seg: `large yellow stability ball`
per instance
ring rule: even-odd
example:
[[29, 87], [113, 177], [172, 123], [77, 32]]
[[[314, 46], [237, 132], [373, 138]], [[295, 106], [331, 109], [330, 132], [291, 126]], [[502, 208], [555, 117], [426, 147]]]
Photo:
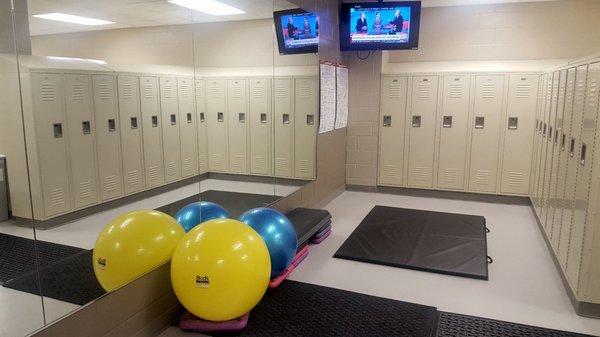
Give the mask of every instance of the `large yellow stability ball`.
[[176, 248], [171, 265], [171, 279], [174, 290], [182, 305], [193, 314], [203, 319], [213, 321], [223, 321], [238, 318], [251, 310], [262, 298], [268, 286], [271, 270], [269, 253], [266, 244], [255, 230], [241, 222], [231, 219], [215, 219], [207, 221], [188, 232]]
[[151, 210], [141, 210], [120, 215], [105, 226], [97, 239], [93, 253], [93, 266], [96, 277], [103, 288], [107, 291], [111, 291], [131, 281], [167, 261], [171, 258], [176, 247], [185, 234], [183, 228], [170, 216], [162, 212]]

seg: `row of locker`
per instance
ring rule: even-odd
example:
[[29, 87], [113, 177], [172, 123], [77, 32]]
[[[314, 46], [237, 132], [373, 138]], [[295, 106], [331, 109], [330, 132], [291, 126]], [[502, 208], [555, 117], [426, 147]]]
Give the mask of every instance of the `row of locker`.
[[[71, 72], [31, 71], [30, 76], [31, 107], [37, 156], [37, 172], [30, 173], [39, 175], [40, 200], [36, 204], [36, 219], [44, 219], [207, 172], [218, 172], [313, 179], [314, 174], [317, 102], [317, 80], [311, 77], [212, 79], [197, 79], [169, 76], [152, 76], [125, 74]], [[270, 164], [274, 157], [276, 165]]]
[[537, 112], [535, 130], [533, 166], [533, 178], [531, 184], [531, 198], [536, 213], [562, 269], [572, 289], [580, 300], [598, 303], [600, 299], [600, 263], [598, 241], [594, 249], [594, 229], [598, 227], [598, 212], [600, 184], [600, 147], [597, 143], [600, 139], [597, 128], [599, 108], [600, 62], [583, 64], [562, 69], [543, 75], [540, 87], [540, 107]]
[[517, 195], [528, 195], [534, 122], [536, 109], [539, 74], [446, 74], [442, 75], [383, 75], [382, 82], [381, 112], [378, 185]]

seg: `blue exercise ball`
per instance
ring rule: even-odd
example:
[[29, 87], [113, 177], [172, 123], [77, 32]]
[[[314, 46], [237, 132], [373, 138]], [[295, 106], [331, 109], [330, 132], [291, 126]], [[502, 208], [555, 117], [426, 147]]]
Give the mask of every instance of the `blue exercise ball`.
[[291, 263], [296, 254], [297, 246], [297, 234], [295, 228], [287, 217], [283, 214], [271, 208], [256, 208], [246, 212], [239, 217], [240, 221], [248, 225], [258, 232], [265, 242], [269, 251], [271, 262], [271, 278], [274, 278], [284, 271]]
[[229, 212], [219, 205], [218, 204], [206, 201], [199, 202], [195, 202], [187, 205], [178, 211], [175, 217], [177, 221], [184, 229], [187, 232], [199, 224], [209, 220], [221, 218], [229, 218]]

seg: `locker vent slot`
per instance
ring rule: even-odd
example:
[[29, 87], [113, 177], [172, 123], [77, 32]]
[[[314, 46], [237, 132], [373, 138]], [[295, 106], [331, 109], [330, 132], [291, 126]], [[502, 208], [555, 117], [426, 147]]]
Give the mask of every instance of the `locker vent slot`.
[[392, 179], [396, 179], [398, 176], [398, 171], [399, 173], [398, 166], [394, 165], [385, 165], [383, 169], [383, 176], [386, 178]]
[[128, 182], [129, 186], [136, 186], [141, 185], [142, 179], [141, 180], [141, 175], [139, 170], [133, 170], [128, 173]]
[[253, 85], [252, 93], [252, 97], [255, 99], [259, 100], [264, 98], [265, 96], [264, 84], [262, 82], [258, 81], [256, 81], [254, 87]]
[[210, 99], [211, 98], [218, 101], [222, 100], [224, 97], [224, 91], [222, 87], [217, 83], [213, 82], [209, 87], [208, 93], [209, 91], [210, 95]]
[[111, 93], [110, 87], [108, 83], [99, 83], [98, 86], [98, 98], [102, 100], [106, 100], [110, 99]]
[[517, 84], [515, 91], [515, 97], [518, 98], [523, 98], [525, 99], [530, 97], [531, 95], [531, 85], [529, 84], [519, 83], [521, 84]]
[[488, 99], [494, 99], [496, 96], [496, 86], [493, 84], [482, 84], [481, 91], [481, 98]]
[[231, 95], [232, 98], [236, 98], [238, 99], [243, 97], [243, 95], [242, 86], [240, 85], [234, 85], [231, 92], [232, 97]]
[[151, 84], [147, 83], [143, 85], [144, 98], [149, 99], [153, 99], [154, 97], [154, 92], [153, 87]]
[[598, 107], [598, 81], [592, 77], [590, 77], [590, 82], [589, 80], [587, 85], [588, 91], [588, 98], [589, 98], [586, 111], [595, 111]]
[[133, 92], [134, 94], [134, 89], [133, 84], [129, 83], [125, 83], [123, 86], [123, 98], [127, 99], [131, 99], [134, 97]]
[[79, 185], [79, 197], [82, 199], [86, 199], [92, 197], [92, 183], [89, 181], [84, 181], [86, 182], [81, 182]]
[[275, 158], [275, 168], [277, 172], [287, 171], [289, 167], [288, 161], [287, 158], [283, 158], [279, 157], [281, 158]]
[[197, 84], [196, 88], [195, 93], [197, 99], [200, 100], [204, 98], [204, 90]]
[[57, 207], [61, 206], [65, 204], [65, 197], [64, 190], [61, 188], [57, 188], [50, 191], [50, 203], [53, 207]]
[[159, 170], [158, 166], [151, 166], [148, 171], [149, 180], [152, 181], [157, 181], [159, 178]]
[[104, 181], [104, 185], [106, 192], [112, 192], [117, 191], [118, 187], [117, 179], [118, 181], [118, 179], [116, 175], [113, 175], [105, 177]]
[[183, 160], [183, 171], [186, 172], [190, 171], [192, 167], [192, 162], [191, 158], [188, 157]]
[[240, 171], [242, 170], [246, 161], [246, 159], [245, 155], [238, 154], [233, 156], [231, 165], [233, 170]]
[[311, 94], [311, 89], [308, 83], [301, 83], [298, 89], [299, 95], [300, 98], [305, 99], [310, 98]]
[[84, 85], [81, 83], [73, 83], [71, 89], [71, 100], [74, 101], [83, 101], [84, 99]]
[[43, 83], [45, 84], [41, 84], [41, 89], [40, 87], [41, 95], [41, 100], [44, 101], [55, 101], [56, 95], [56, 88], [54, 84], [50, 83]]
[[464, 88], [463, 84], [450, 84], [449, 89], [449, 97], [452, 98], [462, 98], [464, 95]]
[[389, 86], [389, 98], [392, 99], [397, 99], [402, 97], [402, 87], [398, 80], [394, 80]]
[[266, 158], [263, 156], [255, 156], [253, 166], [255, 170], [262, 170], [266, 168]]
[[288, 87], [285, 85], [276, 85], [275, 88], [275, 97], [278, 99], [286, 99], [288, 96]]
[[175, 176], [176, 174], [176, 166], [175, 162], [169, 162], [167, 165], [167, 176]]
[[422, 99], [430, 98], [432, 94], [432, 86], [431, 84], [427, 82], [427, 83], [422, 82], [418, 84], [417, 91], [418, 95], [416, 96], [419, 98], [424, 98]]
[[449, 183], [457, 183], [459, 179], [459, 173], [458, 169], [454, 168], [445, 168], [443, 176], [445, 181]]
[[429, 182], [429, 172], [427, 167], [423, 167], [419, 166], [420, 167], [413, 167], [412, 170], [411, 174], [412, 178], [418, 181]]
[[304, 175], [308, 175], [309, 173], [309, 161], [307, 160], [300, 160], [298, 163], [298, 169], [300, 173]]
[[180, 86], [179, 89], [180, 89], [179, 91], [181, 95], [182, 98], [189, 98], [189, 86], [186, 81], [182, 81]]
[[509, 171], [507, 174], [507, 179], [506, 181], [508, 186], [512, 187], [519, 188], [523, 186], [525, 182], [524, 174], [521, 172]]
[[173, 98], [173, 86], [169, 84], [165, 85], [164, 84], [162, 93], [164, 97], [164, 98], [169, 99]]
[[491, 174], [490, 171], [486, 170], [477, 170], [475, 176], [474, 182], [478, 185], [488, 185], [490, 182], [490, 178]]

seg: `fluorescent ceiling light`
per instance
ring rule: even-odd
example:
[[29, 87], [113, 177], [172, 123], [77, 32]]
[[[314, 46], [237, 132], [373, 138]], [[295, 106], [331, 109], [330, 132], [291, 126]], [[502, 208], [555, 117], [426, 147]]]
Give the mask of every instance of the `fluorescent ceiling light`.
[[85, 17], [67, 14], [61, 13], [49, 13], [45, 14], [41, 14], [33, 15], [33, 17], [46, 19], [51, 20], [64, 22], [77, 24], [94, 26], [99, 25], [103, 25], [114, 24], [115, 22]]
[[68, 57], [62, 57], [52, 56], [48, 56], [46, 57], [50, 59], [61, 60], [69, 60], [84, 61], [88, 61], [94, 63], [103, 65], [107, 64], [107, 62], [103, 60], [91, 59], [87, 59]]
[[216, 16], [225, 15], [234, 15], [247, 13], [244, 11], [229, 5], [213, 0], [169, 0], [170, 3], [202, 12], [212, 15]]

